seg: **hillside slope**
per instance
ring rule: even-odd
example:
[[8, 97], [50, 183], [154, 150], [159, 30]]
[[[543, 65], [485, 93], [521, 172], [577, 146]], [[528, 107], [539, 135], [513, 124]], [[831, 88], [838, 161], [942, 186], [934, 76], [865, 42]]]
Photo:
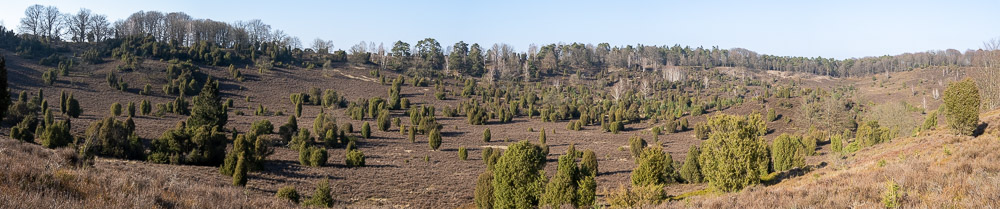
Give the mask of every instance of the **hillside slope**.
[[737, 193], [705, 195], [672, 202], [659, 206], [659, 208], [882, 208], [891, 202], [889, 185], [893, 182], [898, 186], [898, 205], [905, 208], [1000, 208], [1000, 164], [995, 163], [1000, 159], [1000, 140], [997, 135], [997, 126], [1000, 122], [1000, 109], [980, 115], [985, 127], [984, 133], [976, 137], [954, 135], [943, 125], [932, 131], [927, 131], [915, 137], [898, 138], [890, 142], [863, 149], [855, 153], [840, 157], [831, 154], [830, 164], [820, 164], [818, 169], [797, 177], [788, 178], [774, 185], [752, 187]]

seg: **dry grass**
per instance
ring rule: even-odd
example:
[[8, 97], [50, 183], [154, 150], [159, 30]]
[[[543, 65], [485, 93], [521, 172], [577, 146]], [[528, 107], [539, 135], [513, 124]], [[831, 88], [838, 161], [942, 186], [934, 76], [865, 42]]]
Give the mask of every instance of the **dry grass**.
[[34, 144], [24, 143], [3, 136], [0, 140], [0, 165], [0, 208], [35, 208], [40, 207], [63, 208], [281, 208], [294, 207], [289, 203], [270, 198], [247, 198], [250, 191], [245, 191], [240, 187], [217, 185], [208, 185], [191, 178], [179, 177], [157, 172], [146, 172], [140, 173], [129, 170], [119, 170], [103, 164], [114, 163], [136, 163], [98, 159], [93, 166], [81, 166], [72, 149], [66, 148], [55, 150], [46, 149]]
[[[1000, 208], [1000, 165], [996, 163], [1000, 158], [1000, 142], [996, 134], [996, 127], [987, 128], [987, 134], [976, 137], [959, 136], [948, 134], [947, 130], [925, 133], [918, 137], [903, 138], [864, 149], [846, 158], [847, 164], [828, 166], [805, 175], [787, 180], [772, 186], [756, 186], [737, 193], [705, 195], [672, 202], [659, 206], [665, 208], [882, 208], [887, 182], [893, 181], [900, 185], [901, 198], [899, 202], [902, 208]], [[1000, 111], [993, 111], [982, 119], [990, 124], [1000, 124]]]

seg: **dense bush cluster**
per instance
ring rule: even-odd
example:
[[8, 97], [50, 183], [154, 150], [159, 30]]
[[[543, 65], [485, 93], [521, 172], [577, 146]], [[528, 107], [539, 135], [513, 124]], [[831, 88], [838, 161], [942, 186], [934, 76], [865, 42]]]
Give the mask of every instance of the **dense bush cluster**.
[[757, 114], [744, 117], [724, 114], [719, 114], [709, 118], [707, 125], [710, 130], [709, 140], [703, 142], [699, 159], [703, 176], [710, 186], [722, 191], [737, 191], [747, 186], [759, 183], [760, 177], [768, 173], [770, 161], [767, 144], [761, 136], [766, 132], [767, 127], [762, 118]]
[[637, 166], [635, 170], [632, 171], [631, 180], [633, 186], [664, 185], [675, 182], [673, 162], [672, 158], [669, 153], [665, 153], [660, 145], [643, 148], [640, 156], [636, 161]]
[[979, 90], [974, 81], [967, 77], [964, 81], [949, 83], [944, 93], [945, 114], [950, 128], [958, 134], [965, 135], [972, 135], [979, 124], [979, 119], [980, 99]]
[[164, 132], [161, 137], [152, 141], [151, 145], [151, 153], [146, 159], [152, 162], [157, 163], [184, 164], [199, 165], [209, 165], [214, 166], [223, 163], [225, 156], [225, 149], [227, 144], [227, 140], [224, 134], [216, 128], [210, 128], [207, 126], [196, 127], [188, 126], [181, 122], [175, 129]]
[[126, 159], [143, 159], [145, 150], [139, 138], [134, 133], [134, 124], [129, 124], [128, 121], [119, 121], [112, 117], [107, 117], [102, 120], [91, 123], [80, 143], [80, 151], [86, 156], [97, 155], [97, 156], [121, 158]]
[[805, 142], [803, 141], [803, 137], [786, 134], [783, 134], [774, 139], [771, 146], [771, 153], [773, 170], [780, 171], [788, 170], [794, 167], [800, 167], [805, 165], [805, 157], [807, 154]]

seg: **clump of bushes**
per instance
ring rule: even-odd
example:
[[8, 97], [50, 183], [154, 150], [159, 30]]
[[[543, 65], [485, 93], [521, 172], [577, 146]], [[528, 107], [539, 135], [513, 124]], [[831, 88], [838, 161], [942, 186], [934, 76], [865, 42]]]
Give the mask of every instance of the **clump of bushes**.
[[300, 197], [294, 186], [286, 186], [279, 189], [276, 194], [276, 198], [283, 199], [290, 201], [296, 204], [298, 204], [300, 199]]
[[701, 172], [700, 165], [698, 161], [698, 157], [700, 154], [700, 150], [697, 146], [693, 145], [689, 149], [684, 164], [680, 168], [680, 176], [685, 182], [690, 183], [701, 183], [703, 178]]
[[979, 91], [974, 81], [966, 77], [963, 81], [950, 83], [944, 93], [943, 99], [946, 107], [945, 112], [949, 127], [957, 134], [964, 135], [972, 135], [979, 124], [979, 120], [980, 98]]
[[711, 131], [708, 140], [702, 143], [702, 147], [699, 159], [703, 176], [710, 186], [721, 191], [738, 191], [747, 186], [756, 184], [760, 182], [760, 177], [768, 173], [768, 166], [770, 162], [767, 143], [761, 137], [766, 131], [766, 125], [758, 113], [746, 117], [723, 114], [719, 114], [709, 118], [707, 125]]
[[493, 179], [491, 184], [493, 188], [493, 208], [532, 208], [537, 206], [540, 201], [540, 196], [544, 190], [543, 185], [545, 177], [541, 172], [545, 164], [545, 155], [539, 145], [532, 144], [527, 141], [522, 141], [510, 145], [507, 150], [497, 161], [493, 169]]
[[350, 149], [352, 150], [347, 151], [345, 158], [345, 164], [349, 167], [361, 167], [365, 166], [365, 158], [364, 153], [360, 151], [355, 149]]
[[186, 126], [184, 122], [180, 122], [175, 129], [166, 131], [160, 138], [152, 141], [151, 153], [146, 160], [156, 163], [184, 164], [197, 165], [209, 165], [214, 166], [223, 163], [227, 139], [224, 134], [216, 128], [211, 128], [207, 126], [193, 127]]
[[134, 133], [134, 124], [130, 127], [127, 121], [119, 121], [112, 117], [107, 117], [102, 120], [96, 121], [90, 124], [81, 142], [81, 152], [86, 156], [96, 155], [99, 156], [120, 158], [127, 159], [143, 159], [144, 155], [144, 149], [140, 140]]
[[801, 136], [794, 136], [787, 134], [783, 134], [775, 138], [772, 143], [771, 150], [772, 164], [775, 171], [782, 171], [790, 169], [794, 167], [800, 167], [805, 165], [806, 147]]
[[629, 138], [629, 149], [631, 154], [633, 158], [640, 158], [644, 148], [647, 146], [647, 142], [639, 137], [634, 135], [633, 136]]
[[324, 180], [319, 182], [317, 187], [313, 195], [310, 199], [303, 203], [304, 206], [311, 206], [324, 207], [328, 208], [333, 206], [333, 199], [331, 193], [331, 189], [329, 185], [329, 179]]
[[641, 155], [636, 161], [637, 165], [631, 176], [632, 185], [636, 186], [657, 185], [663, 185], [674, 182], [674, 179], [672, 175], [674, 173], [674, 169], [672, 165], [673, 161], [669, 153], [665, 153], [660, 146], [652, 146], [643, 149]]

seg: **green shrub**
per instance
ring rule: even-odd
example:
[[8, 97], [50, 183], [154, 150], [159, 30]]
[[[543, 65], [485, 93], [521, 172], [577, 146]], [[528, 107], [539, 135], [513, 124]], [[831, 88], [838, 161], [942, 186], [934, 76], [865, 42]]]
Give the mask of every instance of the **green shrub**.
[[256, 121], [251, 124], [251, 128], [249, 133], [253, 135], [261, 135], [272, 134], [274, 129], [274, 128], [270, 121], [266, 119]]
[[366, 121], [363, 125], [361, 131], [362, 137], [367, 139], [371, 137], [371, 132], [369, 123]]
[[114, 116], [121, 116], [122, 112], [122, 106], [120, 103], [116, 102], [112, 104], [111, 109], [111, 115]]
[[300, 197], [294, 186], [286, 186], [279, 189], [276, 194], [276, 198], [283, 199], [290, 201], [296, 204], [298, 204], [300, 199]]
[[55, 69], [51, 69], [44, 72], [43, 72], [42, 76], [44, 83], [51, 86], [57, 80], [58, 74]]
[[885, 127], [881, 127], [878, 122], [873, 120], [866, 123], [860, 125], [857, 130], [855, 137], [856, 137], [855, 141], [851, 143], [853, 144], [858, 143], [854, 146], [857, 148], [869, 147], [881, 143], [888, 142], [896, 136], [892, 131]]
[[633, 136], [629, 138], [629, 147], [630, 153], [632, 157], [638, 159], [642, 153], [644, 148], [647, 146], [647, 142], [639, 137], [634, 135]]
[[483, 141], [488, 143], [489, 142], [491, 141], [491, 133], [489, 128], [486, 128], [483, 133]]
[[546, 132], [544, 128], [542, 128], [542, 130], [540, 132], [539, 139], [539, 143], [542, 144], [547, 144], [547, 141]]
[[247, 178], [246, 177], [248, 170], [246, 161], [244, 156], [239, 156], [237, 164], [236, 164], [233, 176], [233, 185], [238, 186], [245, 186], [247, 182]]
[[669, 153], [665, 153], [660, 146], [652, 146], [644, 149], [643, 148], [641, 156], [637, 159], [637, 166], [635, 170], [633, 170], [631, 177], [632, 185], [636, 186], [655, 185], [663, 185], [674, 182], [671, 176], [674, 172], [674, 168], [672, 166], [673, 161]]
[[596, 176], [598, 172], [598, 162], [595, 154], [592, 150], [588, 149], [583, 152], [582, 159], [580, 165], [581, 173], [591, 176]]
[[410, 125], [408, 133], [408, 137], [411, 143], [414, 143], [415, 141], [416, 131], [417, 133], [416, 127]]
[[497, 161], [493, 170], [494, 177], [492, 181], [493, 192], [494, 208], [532, 208], [537, 206], [544, 188], [545, 177], [541, 171], [545, 164], [545, 156], [540, 146], [532, 144], [527, 141], [523, 141], [509, 145], [507, 150]]
[[126, 107], [127, 112], [127, 116], [130, 117], [134, 117], [136, 114], [136, 107], [135, 103], [130, 101], [127, 105]]
[[896, 208], [900, 207], [900, 201], [902, 197], [900, 190], [900, 186], [890, 179], [886, 184], [886, 189], [882, 196], [882, 202], [885, 208]]
[[382, 110], [379, 115], [377, 119], [377, 125], [379, 129], [380, 130], [384, 132], [389, 130], [391, 126], [390, 119], [390, 115], [388, 110]]
[[440, 129], [432, 129], [430, 133], [428, 135], [428, 143], [431, 149], [433, 150], [437, 150], [440, 146], [442, 142], [442, 138], [441, 136]]
[[279, 127], [279, 129], [278, 133], [283, 141], [287, 142], [291, 141], [293, 136], [298, 132], [298, 129], [297, 120], [295, 116], [289, 116], [288, 122], [285, 124]]
[[927, 115], [923, 124], [921, 128], [923, 130], [933, 130], [936, 126], [937, 128], [937, 122], [938, 118], [937, 115], [937, 111], [932, 111]]
[[70, 133], [70, 121], [66, 120], [54, 124], [50, 124], [45, 128], [41, 135], [38, 136], [40, 140], [40, 144], [45, 147], [50, 148], [54, 148], [66, 146], [73, 141], [73, 137]]
[[326, 149], [319, 147], [314, 147], [311, 152], [309, 162], [310, 166], [316, 167], [320, 167], [325, 166], [328, 159], [328, 152]]
[[223, 128], [228, 121], [228, 114], [222, 104], [221, 97], [219, 94], [218, 82], [209, 80], [202, 88], [201, 92], [193, 99], [194, 106], [190, 113], [192, 115], [186, 120], [189, 126], [197, 127], [205, 125], [209, 128]]
[[362, 151], [356, 150], [350, 150], [346, 153], [345, 160], [345, 164], [349, 167], [361, 167], [365, 166], [365, 157]]
[[135, 130], [130, 128], [127, 122], [117, 120], [113, 117], [106, 117], [105, 119], [92, 122], [86, 131], [81, 144], [81, 152], [88, 156], [91, 155], [129, 159], [142, 159], [144, 152], [141, 140], [132, 132]]
[[949, 127], [954, 130], [956, 134], [967, 135], [972, 135], [979, 124], [979, 119], [980, 99], [979, 90], [972, 79], [967, 78], [962, 81], [950, 83], [946, 89], [943, 96], [944, 103], [946, 108], [945, 113]]
[[79, 118], [83, 111], [78, 101], [74, 97], [72, 93], [68, 96], [67, 103], [67, 107], [68, 109], [66, 114], [73, 118]]
[[458, 151], [459, 156], [460, 160], [464, 161], [466, 160], [468, 156], [467, 149], [464, 147], [460, 147]]
[[492, 183], [493, 179], [492, 171], [488, 170], [478, 175], [476, 186], [474, 192], [474, 201], [477, 208], [484, 209], [492, 209], [494, 200], [493, 199], [494, 195]]
[[573, 155], [563, 155], [559, 157], [557, 172], [548, 182], [541, 200], [541, 205], [545, 205], [554, 208], [558, 208], [563, 205], [570, 205], [575, 204], [577, 186], [576, 181], [577, 173], [577, 166], [576, 166]]
[[10, 137], [21, 141], [28, 142], [34, 142], [35, 137], [33, 131], [37, 128], [38, 124], [38, 120], [33, 116], [25, 117], [18, 124], [11, 128]]
[[332, 207], [333, 203], [333, 199], [331, 193], [331, 189], [329, 185], [329, 181], [330, 180], [326, 179], [319, 182], [315, 191], [312, 197], [302, 205], [307, 206], [328, 207], [326, 208]]
[[143, 100], [140, 102], [139, 109], [140, 113], [143, 115], [148, 115], [151, 113], [152, 109], [150, 102], [147, 100]]
[[806, 147], [801, 136], [792, 136], [787, 134], [783, 134], [775, 138], [772, 144], [771, 149], [772, 165], [775, 171], [781, 171], [788, 170], [794, 167], [800, 167], [805, 165]]
[[700, 150], [697, 146], [693, 145], [689, 149], [684, 164], [680, 168], [680, 176], [685, 182], [690, 183], [701, 183], [703, 178], [700, 170], [700, 166], [698, 161], [698, 157], [700, 154]]
[[707, 140], [709, 137], [709, 133], [710, 131], [707, 125], [701, 124], [703, 125], [696, 125], [694, 129], [695, 133], [697, 139], [702, 140]]
[[774, 109], [770, 109], [770, 107], [767, 111], [766, 120], [767, 122], [771, 122], [777, 120], [777, 115]]
[[703, 142], [699, 159], [704, 178], [712, 188], [722, 191], [737, 191], [747, 186], [760, 183], [760, 176], [767, 174], [769, 161], [768, 146], [761, 136], [766, 132], [766, 125], [758, 115], [752, 115], [747, 117], [719, 114], [709, 118], [707, 124], [711, 130], [709, 139]]
[[845, 135], [839, 134], [832, 134], [830, 137], [831, 150], [835, 153], [840, 153], [844, 151], [844, 143]]
[[[216, 128], [211, 128], [207, 126], [193, 127], [184, 125], [181, 121], [176, 129], [167, 131], [159, 138], [152, 142], [151, 151], [151, 158], [146, 158], [157, 163], [185, 164], [198, 165], [210, 165], [215, 166], [221, 164], [225, 157], [225, 149], [228, 141], [223, 133]], [[169, 156], [171, 161], [155, 161], [163, 159], [152, 156]]]

